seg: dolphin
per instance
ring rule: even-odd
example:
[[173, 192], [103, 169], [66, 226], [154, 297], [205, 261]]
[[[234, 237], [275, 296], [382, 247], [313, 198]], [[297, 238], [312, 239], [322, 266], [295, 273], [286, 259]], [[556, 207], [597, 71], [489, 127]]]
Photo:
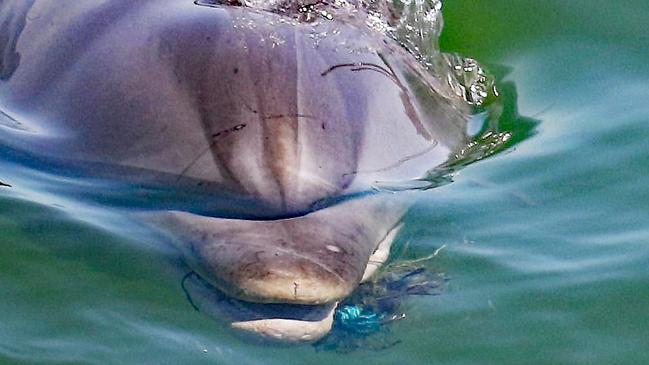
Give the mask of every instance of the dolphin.
[[393, 39], [348, 18], [307, 22], [265, 11], [226, 5], [199, 6], [190, 0], [106, 0], [87, 2], [68, 0], [2, 0], [0, 6], [0, 144], [3, 148], [40, 159], [54, 172], [109, 179], [149, 189], [165, 189], [180, 199], [144, 204], [137, 216], [168, 234], [191, 269], [220, 296], [212, 300], [256, 308], [255, 316], [230, 320], [233, 328], [285, 340], [316, 340], [331, 328], [333, 308], [384, 263], [412, 198], [407, 194], [376, 193], [376, 182], [397, 182], [420, 177], [445, 162], [469, 141], [466, 126], [473, 110], [463, 99], [449, 92], [444, 80], [433, 77]]

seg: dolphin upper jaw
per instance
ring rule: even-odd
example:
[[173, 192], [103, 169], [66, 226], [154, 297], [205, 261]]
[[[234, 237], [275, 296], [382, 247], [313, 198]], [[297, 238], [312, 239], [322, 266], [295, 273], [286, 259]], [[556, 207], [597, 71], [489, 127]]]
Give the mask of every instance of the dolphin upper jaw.
[[[319, 305], [341, 300], [348, 296], [362, 282], [369, 280], [387, 260], [391, 246], [402, 225], [400, 224], [387, 231], [389, 232], [377, 241], [369, 239], [366, 243], [350, 241], [345, 242], [353, 245], [374, 247], [374, 251], [366, 259], [364, 255], [359, 265], [352, 276], [347, 277], [339, 275], [340, 269], [322, 263], [315, 259], [293, 253], [281, 252], [272, 247], [261, 251], [257, 251], [255, 256], [263, 256], [268, 260], [264, 261], [262, 257], [256, 262], [242, 265], [232, 271], [230, 288], [228, 292], [239, 299], [262, 303], [277, 303]], [[323, 253], [335, 256], [348, 254], [333, 242], [323, 241], [322, 244], [328, 252]], [[213, 282], [223, 281], [218, 279], [207, 280]]]
[[348, 295], [356, 287], [350, 282], [346, 282], [320, 270], [314, 270], [303, 276], [304, 272], [301, 268], [305, 265], [310, 265], [310, 262], [298, 259], [296, 271], [290, 267], [282, 268], [264, 268], [268, 271], [266, 275], [244, 280], [238, 283], [240, 290], [236, 296], [243, 300], [265, 303], [282, 303], [315, 305], [327, 303], [341, 299]]
[[178, 211], [159, 214], [156, 219], [161, 226], [174, 235], [174, 241], [181, 251], [188, 264], [207, 281], [227, 294], [242, 300], [260, 303], [282, 303], [315, 305], [333, 302], [348, 296], [364, 278], [375, 271], [386, 258], [390, 248], [383, 242], [392, 241], [398, 225], [406, 208], [402, 202], [380, 196], [357, 199], [322, 209], [300, 217], [272, 220], [228, 219], [209, 217]]

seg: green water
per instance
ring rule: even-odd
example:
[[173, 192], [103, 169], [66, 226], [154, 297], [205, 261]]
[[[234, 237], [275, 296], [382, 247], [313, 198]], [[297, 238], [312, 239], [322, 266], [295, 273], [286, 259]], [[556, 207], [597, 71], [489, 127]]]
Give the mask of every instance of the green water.
[[[318, 351], [309, 345], [286, 347], [254, 344], [235, 337], [231, 332], [191, 309], [182, 292], [177, 266], [166, 252], [155, 249], [155, 238], [136, 231], [113, 235], [109, 226], [120, 221], [104, 222], [104, 228], [83, 222], [101, 220], [84, 211], [71, 216], [71, 204], [43, 191], [36, 195], [0, 187], [0, 364], [526, 364], [649, 364], [649, 269], [649, 102], [649, 32], [649, 4], [645, 0], [627, 1], [446, 0], [444, 11], [446, 27], [441, 42], [443, 49], [476, 58], [497, 75], [507, 101], [505, 126], [537, 120], [536, 134], [516, 145], [515, 149], [463, 169], [452, 184], [425, 192], [409, 216], [398, 243], [409, 246], [406, 255], [423, 256], [446, 244], [430, 265], [450, 279], [441, 295], [408, 299], [403, 307], [408, 317], [390, 326], [387, 339], [398, 344], [378, 351], [371, 338], [366, 346], [344, 354], [334, 351]], [[33, 176], [16, 172], [15, 179], [28, 182]]]

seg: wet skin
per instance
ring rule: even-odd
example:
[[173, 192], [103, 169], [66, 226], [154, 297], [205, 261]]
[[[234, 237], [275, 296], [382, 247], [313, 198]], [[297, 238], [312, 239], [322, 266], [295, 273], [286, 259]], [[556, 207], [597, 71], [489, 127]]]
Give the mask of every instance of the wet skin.
[[164, 227], [175, 239], [191, 266], [213, 285], [238, 299], [266, 303], [320, 304], [336, 301], [348, 295], [360, 282], [372, 252], [401, 219], [411, 199], [365, 194], [375, 181], [400, 181], [416, 178], [447, 160], [450, 154], [467, 142], [466, 130], [469, 108], [462, 100], [440, 96], [444, 83], [431, 77], [398, 44], [365, 27], [342, 21], [294, 24], [281, 21], [280, 16], [236, 7], [203, 7], [186, 0], [116, 0], [97, 2], [50, 0], [4, 0], [0, 5], [0, 108], [5, 117], [0, 125], [0, 142], [6, 149], [45, 159], [88, 176], [196, 193], [193, 204], [210, 216], [177, 211], [177, 207], [160, 207], [149, 220]]

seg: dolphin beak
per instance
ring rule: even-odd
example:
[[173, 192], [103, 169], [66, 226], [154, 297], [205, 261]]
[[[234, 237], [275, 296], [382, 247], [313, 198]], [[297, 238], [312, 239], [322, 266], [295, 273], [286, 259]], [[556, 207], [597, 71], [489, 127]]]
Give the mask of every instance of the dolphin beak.
[[333, 326], [335, 310], [339, 302], [334, 302], [320, 305], [263, 304], [241, 301], [232, 297], [213, 287], [198, 275], [190, 273], [185, 278], [182, 285], [192, 305], [199, 311], [232, 328], [245, 337], [255, 340], [264, 340], [284, 342], [309, 342], [316, 341], [327, 335]]
[[[353, 200], [319, 210], [306, 215], [288, 219], [264, 220], [228, 219], [201, 216], [185, 212], [168, 212], [162, 216], [162, 225], [176, 236], [176, 242], [189, 266], [212, 285], [231, 296], [241, 300], [259, 303], [278, 303], [316, 305], [337, 301], [349, 295], [364, 278], [370, 258], [398, 224], [405, 210], [398, 200], [378, 195]], [[370, 264], [370, 271], [377, 269]]]
[[[336, 303], [351, 294], [362, 280], [369, 278], [387, 259], [391, 245], [400, 227], [399, 223], [405, 211], [404, 202], [381, 195], [351, 200], [295, 218], [261, 221], [207, 217], [184, 212], [169, 212], [158, 215], [157, 222], [174, 235], [174, 240], [183, 253], [187, 264], [207, 283], [221, 292], [229, 300], [238, 301], [238, 307], [253, 305], [260, 314], [252, 317], [234, 318], [230, 321], [232, 327], [269, 338], [287, 341], [312, 341], [324, 336], [331, 328]], [[290, 315], [282, 314], [278, 308], [288, 308]], [[295, 315], [296, 308], [301, 308], [301, 315]]]

